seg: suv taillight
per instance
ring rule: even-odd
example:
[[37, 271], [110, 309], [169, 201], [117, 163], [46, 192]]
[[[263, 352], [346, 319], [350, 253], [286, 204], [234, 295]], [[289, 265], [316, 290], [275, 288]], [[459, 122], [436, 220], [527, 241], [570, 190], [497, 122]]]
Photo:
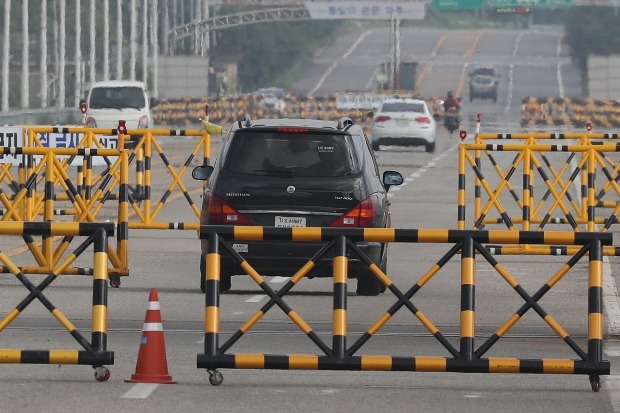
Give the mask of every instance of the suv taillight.
[[378, 196], [372, 196], [365, 200], [355, 207], [333, 221], [329, 226], [336, 227], [370, 227], [376, 215], [378, 207]]
[[205, 195], [205, 202], [208, 207], [208, 212], [207, 223], [210, 224], [237, 225], [254, 225], [248, 218], [241, 214], [229, 204], [217, 196], [211, 193]]
[[425, 124], [430, 124], [430, 118], [428, 117], [424, 116], [422, 117], [418, 117], [415, 119], [418, 123]]

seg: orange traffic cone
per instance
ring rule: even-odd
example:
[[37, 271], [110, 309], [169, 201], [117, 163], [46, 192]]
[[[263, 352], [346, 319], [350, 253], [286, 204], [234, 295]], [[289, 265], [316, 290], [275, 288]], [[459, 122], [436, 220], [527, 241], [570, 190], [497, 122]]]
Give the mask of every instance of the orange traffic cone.
[[133, 383], [154, 383], [169, 384], [176, 383], [168, 373], [167, 361], [159, 300], [157, 291], [154, 287], [150, 292], [149, 299], [149, 304], [146, 313], [135, 372], [126, 382]]

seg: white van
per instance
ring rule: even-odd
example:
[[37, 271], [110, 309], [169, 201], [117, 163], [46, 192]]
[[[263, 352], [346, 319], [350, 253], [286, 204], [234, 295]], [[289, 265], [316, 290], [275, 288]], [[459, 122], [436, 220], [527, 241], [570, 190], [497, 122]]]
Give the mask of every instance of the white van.
[[154, 99], [149, 99], [144, 83], [139, 81], [112, 80], [94, 83], [90, 88], [86, 102], [86, 119], [86, 126], [91, 127], [117, 129], [119, 120], [125, 120], [127, 129], [153, 128], [153, 120], [151, 107], [154, 103]]

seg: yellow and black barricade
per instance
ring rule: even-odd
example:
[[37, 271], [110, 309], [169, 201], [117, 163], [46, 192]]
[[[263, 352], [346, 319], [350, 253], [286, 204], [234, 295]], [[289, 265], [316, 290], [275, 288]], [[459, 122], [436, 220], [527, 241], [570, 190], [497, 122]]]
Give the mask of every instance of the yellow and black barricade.
[[[193, 180], [189, 181], [196, 187], [187, 187], [183, 179], [194, 161], [208, 165], [210, 153], [210, 134], [205, 130], [138, 129], [122, 131], [118, 129], [71, 127], [27, 126], [22, 128], [24, 146], [0, 148], [0, 157], [9, 155], [15, 158], [15, 162], [0, 164], [0, 215], [2, 221], [62, 221], [91, 222], [108, 220], [118, 223], [117, 247], [109, 249], [110, 267], [110, 285], [120, 287], [120, 276], [129, 276], [128, 259], [128, 230], [133, 229], [166, 229], [197, 230], [199, 226], [200, 207], [192, 198], [192, 193], [202, 193], [203, 184]], [[27, 234], [24, 239], [36, 262], [23, 269], [27, 272], [45, 273], [60, 260], [71, 242], [71, 237], [64, 237], [56, 246], [54, 237], [45, 236], [40, 243]], [[173, 166], [158, 140], [159, 136], [193, 138], [191, 153], [183, 154], [184, 161], [180, 167]], [[162, 212], [176, 198], [184, 198], [192, 209], [189, 221], [157, 222]], [[62, 136], [65, 144], [69, 142], [76, 147], [48, 148], [50, 134]], [[83, 268], [65, 268], [66, 273], [92, 275]], [[164, 183], [168, 178], [171, 182], [163, 191], [153, 186], [153, 182]], [[164, 168], [154, 169], [154, 155], [161, 159]], [[130, 173], [129, 165], [135, 162], [135, 180]], [[128, 150], [124, 142], [131, 137], [134, 145]], [[178, 217], [179, 208], [171, 206], [167, 209]], [[0, 265], [0, 272], [9, 270]], [[175, 195], [174, 190], [180, 190], [181, 194]]]
[[[35, 300], [39, 301], [74, 339], [83, 350], [70, 350], [64, 349], [46, 350], [0, 349], [0, 363], [29, 364], [64, 364], [91, 365], [95, 370], [95, 378], [99, 381], [106, 381], [111, 374], [104, 365], [114, 365], [114, 353], [107, 350], [107, 337], [108, 313], [107, 304], [108, 270], [107, 263], [108, 237], [114, 235], [114, 223], [63, 223], [41, 222], [0, 222], [0, 235], [87, 237], [64, 262], [60, 263], [36, 286], [20, 268], [4, 253], [0, 252], [0, 260], [29, 292], [0, 322], [0, 334]], [[63, 273], [63, 271], [90, 247], [93, 247], [93, 270], [91, 337], [90, 343], [79, 330], [51, 301], [43, 292]]]
[[[0, 203], [5, 209], [1, 222], [23, 221], [35, 223], [38, 219], [46, 222], [59, 221], [56, 205], [57, 195], [64, 194], [73, 206], [75, 215], [71, 218], [79, 222], [96, 223], [101, 201], [110, 189], [109, 180], [99, 186], [91, 198], [79, 191], [66, 170], [67, 164], [60, 157], [83, 157], [87, 163], [89, 158], [98, 156], [111, 157], [118, 157], [118, 165], [111, 171], [123, 177], [119, 183], [119, 196], [112, 215], [118, 226], [117, 248], [106, 249], [111, 265], [109, 271], [116, 275], [128, 275], [128, 264], [127, 185], [128, 153], [117, 149], [59, 148], [25, 147], [21, 148], [0, 148], [0, 154], [9, 153], [26, 157], [27, 166], [24, 184], [19, 185], [19, 190], [11, 199], [0, 191]], [[35, 265], [27, 265], [22, 268], [26, 273], [46, 274], [60, 262], [72, 241], [73, 236], [64, 236], [55, 247], [55, 237], [49, 234], [43, 234], [39, 244], [31, 233], [24, 233], [23, 239], [36, 261]], [[64, 274], [79, 274], [92, 275], [92, 269], [69, 266], [63, 266]], [[0, 272], [10, 272], [9, 267], [0, 265]], [[56, 191], [56, 185], [60, 186], [61, 192]], [[43, 191], [37, 190], [42, 185]]]
[[[574, 231], [608, 231], [617, 222], [620, 211], [620, 187], [618, 183], [620, 164], [612, 160], [609, 154], [620, 152], [616, 134], [570, 133], [508, 134], [477, 134], [475, 143], [463, 143], [459, 145], [458, 214], [458, 229], [465, 229], [467, 224], [467, 174], [469, 165], [474, 176], [473, 229], [482, 229], [491, 224], [500, 224], [511, 230], [545, 230], [551, 225], [567, 227]], [[494, 253], [522, 253], [548, 255], [560, 253], [567, 254], [565, 250], [550, 250], [545, 246], [533, 247], [525, 245], [494, 248]], [[550, 153], [567, 154], [560, 164], [551, 162], [549, 158]], [[484, 154], [492, 164], [491, 174], [485, 173], [482, 161]], [[513, 157], [509, 165], [498, 160], [498, 156], [502, 153]], [[603, 255], [616, 255], [620, 252], [614, 247], [606, 247]], [[550, 144], [550, 140], [567, 140], [566, 144]], [[513, 183], [517, 179], [522, 191], [517, 191]], [[573, 187], [578, 195], [570, 195]], [[602, 208], [614, 208], [611, 212]], [[483, 193], [488, 198], [483, 201]], [[497, 211], [498, 217], [492, 215]]]
[[[283, 228], [267, 227], [216, 226], [205, 225], [200, 227], [200, 238], [208, 240], [205, 304], [205, 336], [204, 353], [197, 356], [197, 367], [208, 369], [210, 384], [219, 385], [224, 378], [217, 368], [247, 369], [411, 371], [489, 373], [588, 374], [594, 392], [600, 390], [600, 375], [610, 375], [610, 363], [602, 359], [603, 331], [603, 284], [602, 247], [612, 243], [612, 234], [592, 232], [546, 231], [406, 229]], [[549, 245], [557, 244], [578, 246], [579, 251], [531, 295], [510, 272], [483, 247], [485, 243]], [[220, 247], [235, 259], [243, 270], [267, 295], [269, 300], [220, 346]], [[414, 283], [400, 288], [356, 246], [356, 242], [370, 242], [455, 244]], [[230, 243], [250, 240], [255, 242], [274, 240], [296, 242], [317, 242], [317, 253], [276, 292], [254, 268], [233, 247]], [[358, 257], [396, 298], [395, 302], [349, 345], [347, 314], [348, 253]], [[285, 300], [285, 296], [323, 258], [332, 258], [333, 270], [332, 342], [331, 347]], [[587, 331], [581, 333], [587, 337], [587, 348], [583, 348], [542, 306], [541, 299], [587, 254], [589, 258], [587, 289]], [[255, 326], [276, 305], [319, 349], [321, 354], [233, 354], [229, 352], [235, 343]], [[460, 254], [460, 313], [458, 346], [453, 345], [437, 325], [414, 304], [413, 298], [448, 262]], [[476, 342], [476, 254], [481, 256], [524, 302], [512, 315], [478, 346]], [[577, 355], [576, 359], [549, 358], [483, 357], [528, 312], [536, 313], [553, 332]], [[397, 312], [405, 308], [413, 314], [429, 338], [434, 338], [452, 357], [420, 355], [356, 355], [360, 348], [379, 332]]]
[[[135, 162], [135, 177], [127, 183], [129, 207], [133, 214], [127, 217], [129, 229], [184, 229], [197, 230], [199, 226], [197, 222], [200, 215], [200, 206], [195, 203], [191, 196], [191, 190], [186, 187], [183, 178], [196, 158], [203, 164], [208, 164], [210, 156], [210, 134], [203, 130], [143, 129], [128, 129], [125, 134], [119, 134], [117, 129], [111, 129], [76, 127], [72, 128], [39, 127], [28, 127], [27, 131], [29, 146], [36, 147], [43, 147], [38, 135], [48, 133], [66, 133], [80, 136], [79, 147], [101, 149], [100, 136], [111, 136], [119, 141], [118, 149], [126, 148], [124, 141], [132, 137], [135, 141], [129, 152], [128, 164]], [[111, 190], [121, 183], [120, 160], [107, 154], [104, 158], [108, 168], [97, 174], [88, 158], [84, 158], [84, 164], [79, 167], [76, 186], [84, 198], [89, 200], [94, 199], [89, 212], [95, 216], [100, 212], [106, 201], [117, 200], [119, 195]], [[196, 138], [196, 143], [181, 166], [177, 169], [171, 164], [157, 137]], [[171, 202], [174, 190], [179, 190], [183, 198], [187, 201], [195, 219], [190, 222], [158, 222], [157, 219], [167, 203]], [[153, 178], [160, 182], [170, 179], [170, 183], [159, 199], [155, 199], [156, 194], [153, 188]], [[154, 168], [155, 156], [159, 157], [166, 171], [165, 175], [156, 175]], [[56, 210], [57, 214], [72, 215], [80, 215], [75, 209]], [[91, 194], [92, 188], [103, 187], [109, 189]], [[62, 162], [65, 169], [76, 156]], [[194, 192], [200, 193], [203, 186], [198, 186]], [[57, 178], [55, 185], [60, 184]], [[71, 199], [58, 197], [56, 199]]]

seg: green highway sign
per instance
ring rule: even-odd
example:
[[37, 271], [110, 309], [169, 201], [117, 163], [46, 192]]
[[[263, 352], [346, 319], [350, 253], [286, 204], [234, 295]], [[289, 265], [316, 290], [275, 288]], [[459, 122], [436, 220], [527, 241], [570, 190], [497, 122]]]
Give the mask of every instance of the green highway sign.
[[433, 0], [433, 9], [438, 10], [454, 10], [477, 9], [483, 9], [484, 7], [485, 0]]
[[508, 8], [549, 9], [568, 8], [572, 6], [574, 0], [433, 0], [433, 8], [436, 10], [448, 10], [489, 9]]

